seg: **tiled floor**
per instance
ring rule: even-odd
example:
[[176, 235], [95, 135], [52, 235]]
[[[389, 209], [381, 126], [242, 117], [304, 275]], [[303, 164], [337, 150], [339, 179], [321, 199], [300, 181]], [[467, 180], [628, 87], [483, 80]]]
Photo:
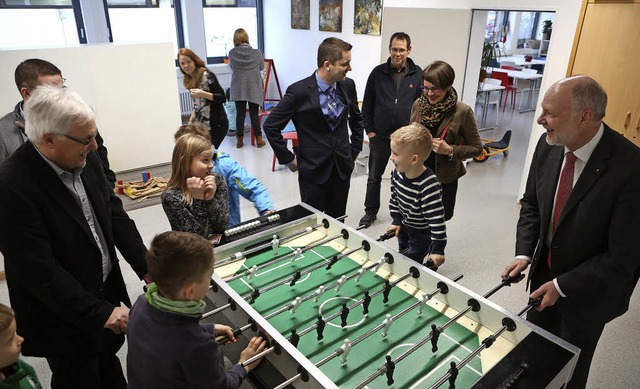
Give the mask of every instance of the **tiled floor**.
[[[481, 132], [483, 138], [499, 139], [507, 128], [513, 131], [510, 154], [506, 158], [501, 155], [492, 157], [483, 164], [468, 162], [468, 174], [460, 180], [455, 216], [447, 225], [449, 240], [447, 247], [447, 260], [439, 272], [446, 276], [465, 275], [459, 283], [481, 295], [499, 283], [501, 273], [505, 265], [512, 260], [514, 251], [515, 229], [519, 208], [517, 203], [519, 186], [533, 118], [533, 112], [522, 114], [507, 109], [506, 114], [500, 113], [500, 125], [497, 129]], [[593, 362], [588, 388], [637, 388], [640, 381], [640, 371], [635, 353], [640, 347], [640, 334], [637, 329], [640, 318], [640, 294], [637, 289], [631, 302], [631, 311], [607, 326]], [[248, 146], [239, 150], [235, 148], [235, 138], [227, 137], [220, 148], [229, 153], [267, 186], [276, 206], [281, 209], [300, 202], [296, 175], [281, 166], [271, 173], [272, 150], [268, 147], [260, 149]], [[145, 242], [149, 242], [156, 233], [166, 230], [169, 226], [161, 207], [157, 205], [132, 211], [130, 215], [136, 222]], [[351, 181], [347, 224], [355, 227], [363, 213], [366, 179], [361, 167]], [[490, 300], [514, 312], [525, 306], [527, 294], [522, 283], [495, 294]], [[388, 212], [383, 208], [374, 224], [363, 232], [374, 238], [379, 236], [390, 222]], [[131, 296], [137, 296], [142, 290], [142, 283], [136, 279], [131, 269], [125, 268], [126, 277]], [[43, 382], [48, 386], [50, 372], [42, 359], [27, 358], [35, 367]], [[243, 220], [257, 216], [251, 204], [242, 200]], [[389, 197], [389, 180], [384, 178], [382, 190], [383, 204]], [[8, 297], [5, 283], [0, 280], [0, 301], [7, 303]], [[488, 123], [495, 117], [495, 112], [490, 108]], [[120, 353], [124, 364], [126, 352], [126, 346]]]

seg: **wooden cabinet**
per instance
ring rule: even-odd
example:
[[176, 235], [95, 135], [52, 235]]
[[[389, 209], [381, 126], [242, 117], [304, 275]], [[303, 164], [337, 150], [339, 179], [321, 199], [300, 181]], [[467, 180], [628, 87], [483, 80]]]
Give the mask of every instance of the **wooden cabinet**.
[[614, 129], [618, 131], [640, 147], [640, 72], [638, 71], [640, 39], [640, 29], [637, 24], [640, 19], [640, 1], [615, 1], [591, 0], [584, 3], [582, 16], [575, 39], [572, 56], [567, 74], [572, 75], [582, 74], [591, 76], [603, 86], [608, 95], [607, 111], [604, 121]]

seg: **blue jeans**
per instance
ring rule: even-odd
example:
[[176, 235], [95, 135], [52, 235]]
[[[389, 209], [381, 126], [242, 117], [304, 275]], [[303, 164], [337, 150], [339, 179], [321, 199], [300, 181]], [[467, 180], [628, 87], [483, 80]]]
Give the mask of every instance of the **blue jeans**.
[[430, 229], [415, 229], [402, 225], [398, 237], [397, 235], [399, 250], [400, 252], [409, 258], [421, 264], [422, 264], [424, 259], [430, 252], [431, 244]]

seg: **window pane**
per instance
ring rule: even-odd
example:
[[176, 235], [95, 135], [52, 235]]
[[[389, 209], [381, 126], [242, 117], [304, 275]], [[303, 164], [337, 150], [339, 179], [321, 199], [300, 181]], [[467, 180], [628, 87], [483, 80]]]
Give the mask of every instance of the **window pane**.
[[[79, 41], [74, 14], [72, 8], [45, 9], [29, 8], [24, 8], [20, 9], [0, 9], [0, 24], [4, 31], [9, 31], [20, 32], [13, 34], [0, 34], [0, 47], [5, 48], [50, 46], [66, 46], [79, 44]], [[25, 29], [24, 26], [30, 26]]]
[[158, 0], [107, 0], [108, 7], [115, 6], [157, 6]]
[[[175, 53], [177, 56], [177, 41], [175, 17], [174, 11], [169, 0], [160, 0], [159, 7], [124, 8], [118, 7], [115, 8], [109, 7], [109, 14], [113, 43], [165, 42], [164, 41], [173, 43]], [[142, 25], [140, 21], [144, 21]]]
[[257, 21], [257, 17], [256, 8], [203, 8], [206, 42], [207, 57], [219, 57], [226, 56], [233, 47], [233, 35], [236, 29], [241, 28], [246, 30], [252, 47], [258, 48]]
[[42, 6], [67, 6], [71, 7], [72, 3], [72, 0], [5, 0], [6, 5], [9, 6], [35, 7]]

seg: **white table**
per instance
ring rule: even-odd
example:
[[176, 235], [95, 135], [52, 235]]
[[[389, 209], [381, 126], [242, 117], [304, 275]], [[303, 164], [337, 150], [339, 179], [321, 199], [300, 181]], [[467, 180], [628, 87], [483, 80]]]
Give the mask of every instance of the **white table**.
[[531, 67], [531, 65], [546, 65], [546, 60], [533, 59], [529, 62], [525, 61], [524, 56], [508, 56], [504, 57], [500, 57], [499, 62], [511, 62], [515, 63], [515, 66], [524, 67]]
[[[478, 131], [486, 130], [490, 129], [496, 126], [486, 127], [486, 114], [489, 96], [491, 92], [496, 91], [500, 91], [505, 89], [505, 87], [501, 85], [487, 84], [482, 82], [478, 91], [478, 94], [483, 93], [484, 95], [484, 103], [481, 120], [481, 125]], [[496, 106], [496, 115], [498, 114], [499, 106]], [[496, 123], [497, 125], [497, 118]]]
[[[507, 73], [508, 77], [516, 79], [528, 80], [535, 81], [542, 78], [544, 75], [530, 72], [524, 72], [517, 70], [511, 70], [499, 68], [489, 68], [488, 70], [499, 72]], [[534, 85], [529, 88], [529, 106], [523, 110], [520, 110], [519, 113], [534, 111], [535, 107], [533, 103], [533, 99]]]

